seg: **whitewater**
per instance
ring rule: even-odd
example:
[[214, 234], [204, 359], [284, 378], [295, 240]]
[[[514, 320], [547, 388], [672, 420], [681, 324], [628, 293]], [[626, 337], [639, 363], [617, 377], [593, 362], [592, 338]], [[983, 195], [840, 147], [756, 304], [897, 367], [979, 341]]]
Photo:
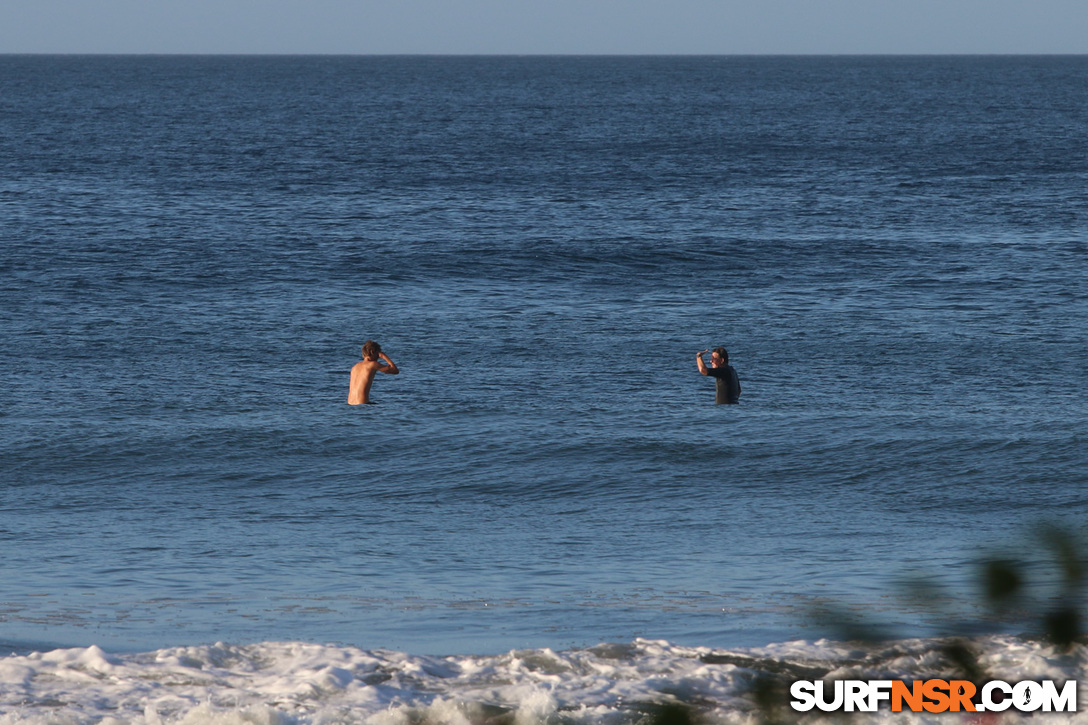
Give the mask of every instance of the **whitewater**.
[[[917, 639], [862, 646], [824, 640], [791, 642], [735, 651], [671, 645], [663, 641], [637, 640], [628, 644], [604, 644], [583, 650], [517, 650], [494, 656], [419, 656], [399, 652], [291, 642], [235, 646], [223, 644], [173, 648], [126, 655], [109, 654], [97, 647], [66, 649], [0, 659], [0, 723], [263, 724], [371, 723], [378, 725], [497, 723], [636, 723], [653, 716], [662, 706], [681, 704], [708, 723], [759, 723], [770, 717], [796, 717], [799, 723], [825, 721], [826, 713], [792, 714], [786, 701], [777, 700], [778, 711], [758, 700], [756, 682], [783, 684], [800, 679], [920, 679], [957, 677], [938, 641]], [[1069, 652], [1011, 637], [988, 637], [972, 642], [978, 662], [990, 680], [1082, 680], [1088, 660], [1088, 648], [1078, 646]], [[974, 722], [972, 714], [893, 713], [886, 710], [857, 716], [870, 723]], [[1031, 722], [1088, 723], [1088, 714], [1034, 713]], [[1008, 713], [985, 722], [1013, 721], [1019, 714]]]

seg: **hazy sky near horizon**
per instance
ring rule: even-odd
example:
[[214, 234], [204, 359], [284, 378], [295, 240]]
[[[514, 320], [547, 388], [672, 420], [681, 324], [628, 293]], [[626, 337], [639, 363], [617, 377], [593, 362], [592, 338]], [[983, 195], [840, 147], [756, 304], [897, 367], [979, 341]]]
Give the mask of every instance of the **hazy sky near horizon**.
[[1088, 53], [1088, 0], [3, 0], [0, 4], [0, 53], [506, 54], [1009, 54]]

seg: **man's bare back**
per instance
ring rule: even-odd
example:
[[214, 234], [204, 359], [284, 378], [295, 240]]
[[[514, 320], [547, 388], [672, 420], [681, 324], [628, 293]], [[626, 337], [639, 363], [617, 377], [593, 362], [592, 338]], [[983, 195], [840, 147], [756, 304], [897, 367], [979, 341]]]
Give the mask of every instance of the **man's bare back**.
[[349, 405], [370, 404], [369, 393], [376, 373], [381, 372], [391, 374], [399, 374], [399, 370], [390, 358], [381, 351], [381, 347], [376, 342], [368, 340], [362, 349], [363, 359], [352, 367], [350, 379], [348, 401]]

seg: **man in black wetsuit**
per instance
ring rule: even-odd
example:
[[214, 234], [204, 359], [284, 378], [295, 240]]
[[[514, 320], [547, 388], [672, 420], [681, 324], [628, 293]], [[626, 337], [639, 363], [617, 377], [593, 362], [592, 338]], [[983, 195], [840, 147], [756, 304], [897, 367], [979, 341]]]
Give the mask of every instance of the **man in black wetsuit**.
[[714, 377], [716, 386], [716, 404], [735, 404], [739, 402], [741, 387], [738, 376], [734, 368], [728, 364], [728, 353], [723, 347], [716, 347], [711, 354], [711, 365], [708, 369], [702, 357], [710, 350], [705, 350], [697, 354], [697, 364], [699, 372], [703, 375]]

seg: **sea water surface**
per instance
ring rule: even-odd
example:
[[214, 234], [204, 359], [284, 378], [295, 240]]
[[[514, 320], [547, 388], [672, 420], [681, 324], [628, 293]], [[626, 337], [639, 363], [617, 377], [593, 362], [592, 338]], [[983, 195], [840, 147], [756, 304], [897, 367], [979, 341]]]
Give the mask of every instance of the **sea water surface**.
[[[137, 695], [50, 694], [37, 685], [57, 662], [126, 679], [118, 657], [178, 658], [177, 663], [288, 662], [309, 652], [354, 663], [323, 680], [369, 686], [366, 673], [441, 655], [489, 659], [514, 650], [633, 661], [636, 682], [652, 691], [650, 655], [686, 662], [707, 648], [758, 648], [835, 635], [808, 616], [822, 603], [889, 624], [898, 637], [939, 635], [948, 617], [898, 597], [904, 577], [942, 580], [958, 620], [977, 615], [977, 563], [1024, 542], [1041, 523], [1082, 530], [1088, 498], [1088, 346], [1088, 59], [1081, 57], [726, 58], [218, 57], [0, 56], [0, 497], [0, 633], [11, 683], [30, 676], [2, 705], [26, 718], [63, 700], [94, 722], [99, 705], [154, 722]], [[374, 382], [375, 406], [346, 406], [348, 372], [365, 340], [377, 339], [403, 372]], [[725, 345], [744, 385], [740, 406], [714, 406], [713, 382], [696, 373], [696, 352]], [[371, 712], [384, 712], [393, 700], [369, 693]], [[199, 690], [189, 706], [226, 701]]]

